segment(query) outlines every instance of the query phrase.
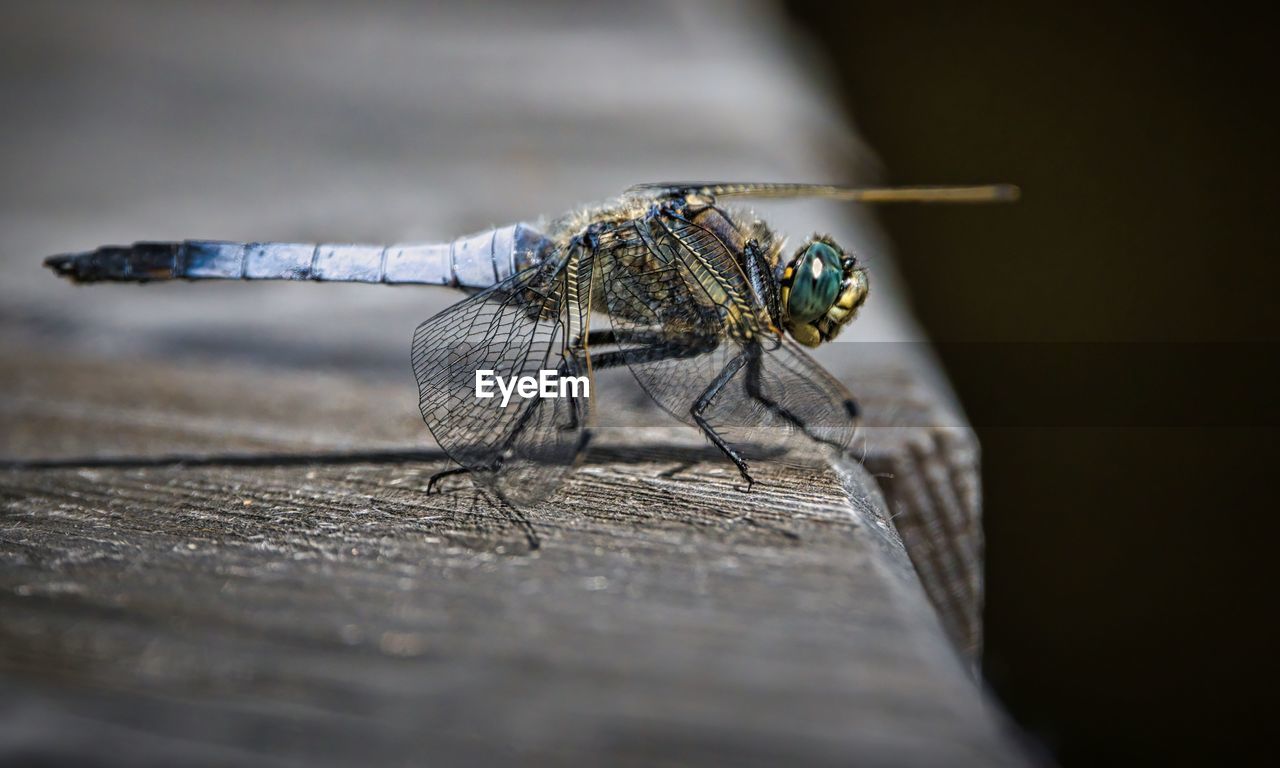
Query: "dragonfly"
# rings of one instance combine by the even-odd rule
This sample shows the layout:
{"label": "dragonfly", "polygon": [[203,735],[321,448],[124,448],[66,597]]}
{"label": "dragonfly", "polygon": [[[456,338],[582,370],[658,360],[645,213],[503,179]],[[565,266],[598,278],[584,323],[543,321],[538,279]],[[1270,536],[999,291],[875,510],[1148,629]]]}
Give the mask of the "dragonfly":
{"label": "dragonfly", "polygon": [[[849,390],[804,351],[836,338],[869,297],[866,264],[827,235],[812,234],[788,258],[784,239],[752,211],[731,205],[739,200],[813,197],[867,203],[971,203],[1011,201],[1019,195],[1012,185],[892,187],[859,187],[796,183],[667,182],[634,186],[610,201],[580,208],[546,223],[518,223],[443,243],[380,245],[210,241],[142,242],[50,257],[44,263],[59,275],[78,282],[228,279],[330,281],[448,286],[471,294],[418,326],[410,346],[422,417],[438,444],[457,465],[431,476],[428,493],[449,475],[464,473],[518,509],[546,499],[582,460],[594,433],[594,374],[611,368],[626,368],[661,409],[699,430],[736,470],[750,492],[760,434],[775,440],[795,439],[828,452],[846,452],[858,427],[859,409]],[[521,385],[520,396],[481,397],[480,377],[514,383],[549,376],[584,383],[546,398]]]}

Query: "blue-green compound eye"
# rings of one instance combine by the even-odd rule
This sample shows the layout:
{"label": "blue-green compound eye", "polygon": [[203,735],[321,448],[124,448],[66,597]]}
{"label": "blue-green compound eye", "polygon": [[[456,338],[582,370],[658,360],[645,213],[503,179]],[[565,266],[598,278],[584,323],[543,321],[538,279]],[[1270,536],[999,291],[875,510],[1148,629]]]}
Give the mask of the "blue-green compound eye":
{"label": "blue-green compound eye", "polygon": [[797,261],[787,303],[788,314],[793,322],[810,323],[822,317],[836,300],[843,277],[840,255],[834,248],[824,242],[814,242],[806,248]]}

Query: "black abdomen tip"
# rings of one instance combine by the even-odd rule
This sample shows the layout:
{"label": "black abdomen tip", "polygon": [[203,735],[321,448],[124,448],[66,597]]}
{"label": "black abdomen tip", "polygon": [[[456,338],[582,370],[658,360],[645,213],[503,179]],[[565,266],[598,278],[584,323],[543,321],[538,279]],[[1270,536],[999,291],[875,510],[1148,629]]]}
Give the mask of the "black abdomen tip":
{"label": "black abdomen tip", "polygon": [[80,254],[62,254],[48,257],[44,261],[44,265],[52,270],[59,276],[74,279],[78,279],[77,270],[77,258]]}

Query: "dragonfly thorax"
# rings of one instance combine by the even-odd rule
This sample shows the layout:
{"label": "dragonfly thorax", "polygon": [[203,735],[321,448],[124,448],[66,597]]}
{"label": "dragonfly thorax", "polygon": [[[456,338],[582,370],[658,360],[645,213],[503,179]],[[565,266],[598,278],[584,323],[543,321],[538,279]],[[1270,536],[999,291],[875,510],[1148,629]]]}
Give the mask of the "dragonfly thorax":
{"label": "dragonfly thorax", "polygon": [[815,235],[800,248],[793,259],[786,264],[780,277],[779,306],[784,327],[801,344],[812,347],[834,338],[865,301],[869,287],[865,271],[852,254],[846,254],[830,237]]}

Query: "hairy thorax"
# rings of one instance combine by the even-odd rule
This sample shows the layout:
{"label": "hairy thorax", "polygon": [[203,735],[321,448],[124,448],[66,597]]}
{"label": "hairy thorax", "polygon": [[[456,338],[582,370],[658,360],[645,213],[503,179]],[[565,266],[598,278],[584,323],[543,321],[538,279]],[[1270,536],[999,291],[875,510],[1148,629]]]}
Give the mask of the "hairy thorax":
{"label": "hairy thorax", "polygon": [[[620,315],[633,322],[654,321],[677,327],[699,312],[711,312],[738,317],[757,314],[762,310],[749,287],[746,264],[748,244],[753,244],[763,262],[763,279],[774,281],[781,245],[766,224],[749,211],[728,210],[696,199],[673,202],[647,198],[623,198],[595,207],[581,209],[553,223],[550,234],[559,241],[565,258],[583,258],[587,253],[576,245],[594,243],[597,247],[594,255],[591,305],[596,312]],[[627,285],[626,293],[605,290],[602,282],[621,278]],[[673,295],[698,304],[697,308],[671,306]],[[704,287],[702,291],[689,292],[683,289],[689,280]],[[770,326],[768,315],[759,319]]]}

